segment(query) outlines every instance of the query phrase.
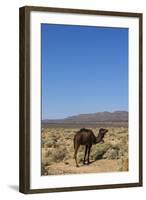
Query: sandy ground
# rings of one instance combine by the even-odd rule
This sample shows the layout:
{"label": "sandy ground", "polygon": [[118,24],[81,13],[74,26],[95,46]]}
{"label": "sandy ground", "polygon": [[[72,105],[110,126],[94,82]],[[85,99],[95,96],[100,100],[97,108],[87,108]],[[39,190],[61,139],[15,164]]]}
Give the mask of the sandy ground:
{"label": "sandy ground", "polygon": [[94,162],[91,161],[90,165],[84,165],[81,163],[80,162],[80,167],[77,167],[76,168],[74,159],[69,159],[71,160],[66,161],[66,163],[60,162],[62,163],[56,163],[49,166],[47,166],[46,170],[48,171],[48,175],[63,174],[74,174],[89,173],[93,173],[110,172],[117,171],[118,167],[118,160],[108,160],[106,159],[98,160]]}

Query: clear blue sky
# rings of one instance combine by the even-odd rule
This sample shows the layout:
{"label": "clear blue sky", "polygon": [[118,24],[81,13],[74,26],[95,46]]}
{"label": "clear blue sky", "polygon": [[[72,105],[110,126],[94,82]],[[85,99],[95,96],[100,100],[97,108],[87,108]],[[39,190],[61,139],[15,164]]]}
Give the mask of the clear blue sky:
{"label": "clear blue sky", "polygon": [[41,24],[41,55],[42,77],[42,119],[57,119],[78,114],[87,113],[92,113],[105,111],[128,110],[128,29],[124,28],[115,28],[93,27],[81,26],[61,25]]}

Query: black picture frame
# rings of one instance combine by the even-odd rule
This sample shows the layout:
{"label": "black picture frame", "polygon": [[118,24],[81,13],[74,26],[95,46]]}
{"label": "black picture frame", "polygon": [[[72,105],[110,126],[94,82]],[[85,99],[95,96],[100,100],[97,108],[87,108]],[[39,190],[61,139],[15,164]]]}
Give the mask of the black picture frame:
{"label": "black picture frame", "polygon": [[[19,191],[26,194],[38,193],[51,192],[74,191],[103,189],[112,188],[137,187],[142,186],[142,176],[143,172],[142,167],[142,13],[119,12],[107,11],[86,10],[76,9],[58,8],[44,7],[26,6],[20,8],[20,67],[20,88],[19,92],[20,96],[20,121],[19,126],[20,124],[19,147],[19,157],[20,163],[19,161],[20,168]],[[139,20],[139,182],[135,183],[117,184],[90,186],[92,185],[84,186],[73,187],[57,188],[31,189],[30,188],[30,105],[30,47],[30,14],[32,11],[47,12],[58,12],[67,14],[71,13],[83,15],[82,14],[94,15],[115,16],[120,16],[138,18]]]}

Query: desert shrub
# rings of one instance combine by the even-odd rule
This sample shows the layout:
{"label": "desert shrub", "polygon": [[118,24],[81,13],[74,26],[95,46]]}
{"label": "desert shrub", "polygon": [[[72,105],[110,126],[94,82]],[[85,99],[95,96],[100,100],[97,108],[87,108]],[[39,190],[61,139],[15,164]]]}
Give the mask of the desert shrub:
{"label": "desert shrub", "polygon": [[45,144],[45,140],[43,139],[41,139],[41,147],[44,148]]}
{"label": "desert shrub", "polygon": [[56,162],[60,162],[64,160],[67,155],[67,149],[64,147],[60,148],[42,148],[42,162],[45,166],[50,165]]}
{"label": "desert shrub", "polygon": [[83,162],[84,156],[84,152],[78,152],[77,158],[79,163]]}
{"label": "desert shrub", "polygon": [[71,129],[66,129],[64,132],[64,134],[68,134],[68,136],[71,132]]}
{"label": "desert shrub", "polygon": [[125,136],[121,138],[121,143],[126,145],[128,142],[128,136]]}
{"label": "desert shrub", "polygon": [[123,156],[127,153],[128,149],[128,146],[126,145],[124,145],[120,143],[112,143],[108,142],[110,143],[105,143],[96,145],[96,146],[93,151],[91,155],[91,158],[95,160],[102,159],[102,158],[105,159],[118,159],[122,156]]}
{"label": "desert shrub", "polygon": [[129,130],[125,128],[120,128],[120,130],[116,133],[119,134],[125,133]]}
{"label": "desert shrub", "polygon": [[124,156],[120,158],[118,162],[118,171],[128,171],[129,167],[128,165],[129,165],[128,161],[129,163],[128,159],[129,158],[125,156],[124,158]]}
{"label": "desert shrub", "polygon": [[47,171],[44,163],[42,163],[41,166],[41,175],[48,175],[48,171]]}
{"label": "desert shrub", "polygon": [[60,147],[60,143],[59,142],[55,142],[53,146],[55,148],[59,148]]}
{"label": "desert shrub", "polygon": [[103,156],[107,151],[110,147],[111,145],[108,143],[102,143],[104,144],[100,144],[96,145],[96,149],[94,151],[91,155],[91,158],[95,160],[101,159]]}
{"label": "desert shrub", "polygon": [[123,156],[127,155],[128,153],[128,146],[127,144],[123,144],[122,142],[118,143],[111,143],[109,150],[108,148],[107,150],[103,156],[104,159],[119,159]]}
{"label": "desert shrub", "polygon": [[72,140],[73,139],[70,134],[68,135],[66,135],[64,136],[66,140]]}
{"label": "desert shrub", "polygon": [[64,158],[63,161],[66,161],[73,157],[71,154],[67,153]]}
{"label": "desert shrub", "polygon": [[47,147],[53,147],[55,145],[56,141],[54,138],[50,138],[50,139],[46,141],[48,142],[45,142],[44,146]]}
{"label": "desert shrub", "polygon": [[62,137],[63,135],[64,139],[68,140],[72,140],[75,134],[75,131],[70,130],[66,130],[63,134],[62,132]]}
{"label": "desert shrub", "polygon": [[51,155],[49,156],[44,159],[42,159],[42,164],[43,162],[44,166],[48,166],[53,164],[54,162],[54,157]]}
{"label": "desert shrub", "polygon": [[48,148],[42,148],[41,152],[42,154],[42,158],[44,158],[48,156]]}
{"label": "desert shrub", "polygon": [[105,158],[110,159],[118,159],[119,157],[119,155],[118,151],[120,150],[113,148],[109,148],[105,153],[103,156],[103,158],[107,159]]}
{"label": "desert shrub", "polygon": [[65,158],[67,151],[66,147],[62,147],[64,148],[56,149],[54,150],[52,156],[54,157],[54,161],[57,162],[63,161],[64,157]]}
{"label": "desert shrub", "polygon": [[113,149],[120,150],[121,146],[121,144],[119,143],[111,143],[111,148]]}
{"label": "desert shrub", "polygon": [[53,159],[51,155],[52,155],[52,149],[46,148],[42,148],[42,153],[41,151],[42,155],[42,163],[44,166],[51,165],[53,163]]}
{"label": "desert shrub", "polygon": [[127,145],[123,145],[122,147],[122,144],[119,151],[119,155],[120,157],[125,156],[123,157],[127,156],[128,158],[128,146]]}

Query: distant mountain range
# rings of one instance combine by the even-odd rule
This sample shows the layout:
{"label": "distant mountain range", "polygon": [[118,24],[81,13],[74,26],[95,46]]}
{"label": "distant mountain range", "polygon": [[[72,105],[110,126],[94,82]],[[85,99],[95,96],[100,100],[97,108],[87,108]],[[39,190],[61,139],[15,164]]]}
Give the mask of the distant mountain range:
{"label": "distant mountain range", "polygon": [[99,112],[95,113],[81,114],[72,116],[62,119],[55,119],[49,120],[51,119],[42,120],[43,123],[89,123],[106,122],[128,122],[128,112],[126,111],[117,111],[113,112]]}

